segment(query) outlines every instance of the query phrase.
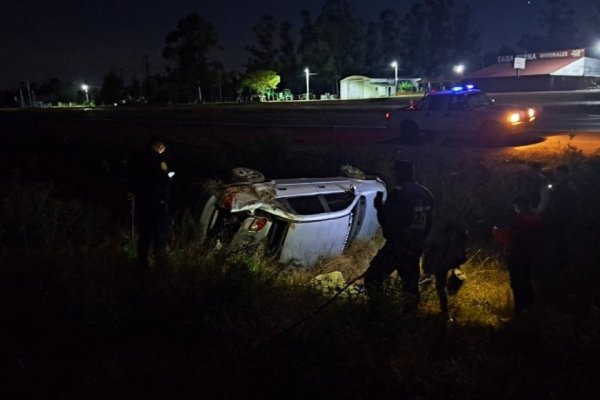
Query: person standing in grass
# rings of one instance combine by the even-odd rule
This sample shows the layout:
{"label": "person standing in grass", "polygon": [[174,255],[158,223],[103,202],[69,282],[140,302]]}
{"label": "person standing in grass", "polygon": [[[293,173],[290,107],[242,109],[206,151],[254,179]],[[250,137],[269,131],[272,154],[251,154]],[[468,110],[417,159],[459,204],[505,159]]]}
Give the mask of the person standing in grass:
{"label": "person standing in grass", "polygon": [[381,192],[375,199],[375,206],[379,223],[382,229],[386,242],[374,258],[366,272],[364,278],[365,288],[369,297],[370,308],[377,314],[381,312],[382,303],[384,299],[384,281],[395,269],[400,276],[405,297],[405,311],[417,309],[420,299],[420,295],[418,282],[420,274],[419,260],[422,254],[424,242],[432,226],[433,196],[427,188],[415,181],[413,163],[409,161],[396,161],[394,170],[396,186],[388,195],[384,204]]}
{"label": "person standing in grass", "polygon": [[168,209],[170,179],[173,173],[169,171],[164,155],[167,147],[164,141],[157,137],[152,137],[146,145],[132,155],[128,163],[130,190],[134,197],[135,211],[135,220],[139,235],[137,246],[137,267],[142,272],[148,269],[150,248],[152,246],[157,263],[162,264],[166,263],[166,239],[168,228],[169,207]]}
{"label": "person standing in grass", "polygon": [[569,248],[570,246],[570,231],[577,215],[577,193],[570,180],[570,168],[566,165],[558,165],[555,170],[555,184],[548,190],[547,199],[540,205],[539,210],[547,226],[550,239],[550,244],[556,253],[557,259],[557,264],[559,268],[564,268],[568,266],[570,262]]}
{"label": "person standing in grass", "polygon": [[509,271],[511,288],[513,293],[514,307],[515,313],[519,315],[526,311],[534,302],[536,297],[532,279],[532,270],[541,257],[543,230],[542,218],[531,208],[529,199],[525,196],[517,196],[513,201],[513,205],[516,215],[507,229],[494,227],[492,232],[495,239],[507,248],[507,266]]}

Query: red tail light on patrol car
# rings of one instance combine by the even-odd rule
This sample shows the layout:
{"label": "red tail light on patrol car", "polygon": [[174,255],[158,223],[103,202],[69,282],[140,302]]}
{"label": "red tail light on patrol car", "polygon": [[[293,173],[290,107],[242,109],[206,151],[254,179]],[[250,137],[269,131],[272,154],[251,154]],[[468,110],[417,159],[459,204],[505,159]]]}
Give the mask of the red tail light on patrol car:
{"label": "red tail light on patrol car", "polygon": [[384,117],[386,121],[389,121],[391,117],[391,114],[389,112],[385,112]]}

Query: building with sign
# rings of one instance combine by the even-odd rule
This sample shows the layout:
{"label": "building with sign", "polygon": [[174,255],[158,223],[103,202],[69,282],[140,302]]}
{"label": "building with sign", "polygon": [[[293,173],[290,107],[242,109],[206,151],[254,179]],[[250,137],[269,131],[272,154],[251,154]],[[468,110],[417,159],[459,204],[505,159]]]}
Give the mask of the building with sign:
{"label": "building with sign", "polygon": [[600,86],[600,59],[586,57],[584,48],[546,52],[499,56],[497,63],[472,73],[465,77],[464,81],[474,84],[483,90],[490,92],[537,91],[550,91],[587,89]]}
{"label": "building with sign", "polygon": [[[340,81],[340,97],[342,100],[357,99],[379,98],[382,97],[391,97],[396,95],[395,83],[395,79],[375,78],[370,78],[365,76],[353,75],[345,78]],[[420,78],[398,78],[398,82],[410,82],[415,89],[415,91],[418,90]]]}

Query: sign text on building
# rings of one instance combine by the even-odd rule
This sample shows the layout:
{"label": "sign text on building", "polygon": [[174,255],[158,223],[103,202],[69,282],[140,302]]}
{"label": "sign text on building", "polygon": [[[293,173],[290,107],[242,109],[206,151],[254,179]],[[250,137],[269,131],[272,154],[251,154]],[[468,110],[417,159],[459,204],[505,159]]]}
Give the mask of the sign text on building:
{"label": "sign text on building", "polygon": [[502,63],[513,62],[517,58],[522,58],[528,61],[532,61],[540,59],[568,58],[577,58],[582,57],[586,54],[584,49],[572,49],[570,50],[566,50],[545,52],[535,53],[530,53],[518,55],[508,55],[498,56],[497,62]]}

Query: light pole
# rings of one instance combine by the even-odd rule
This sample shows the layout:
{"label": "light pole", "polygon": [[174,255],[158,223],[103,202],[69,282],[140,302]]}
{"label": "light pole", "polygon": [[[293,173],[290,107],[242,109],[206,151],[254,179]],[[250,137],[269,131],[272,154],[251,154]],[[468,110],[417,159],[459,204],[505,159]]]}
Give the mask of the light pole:
{"label": "light pole", "polygon": [[395,82],[394,89],[394,97],[397,93],[398,79],[398,65],[396,61],[392,61],[391,65],[394,69],[394,84]]}
{"label": "light pole", "polygon": [[305,100],[309,100],[309,77],[310,73],[308,68],[305,68],[304,73],[305,71],[306,79],[306,96]]}
{"label": "light pole", "polygon": [[86,84],[82,84],[81,88],[84,92],[86,97],[86,103],[89,104],[89,86]]}

